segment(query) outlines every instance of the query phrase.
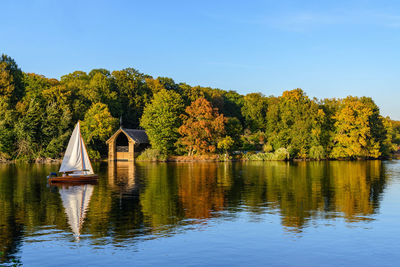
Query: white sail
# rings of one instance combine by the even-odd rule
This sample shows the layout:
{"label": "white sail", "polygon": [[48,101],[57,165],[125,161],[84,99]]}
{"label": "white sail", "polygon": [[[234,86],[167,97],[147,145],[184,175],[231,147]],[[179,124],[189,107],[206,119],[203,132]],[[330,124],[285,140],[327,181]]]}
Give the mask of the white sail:
{"label": "white sail", "polygon": [[62,200],[63,205],[68,218],[68,222],[74,234],[75,238],[79,239],[80,234],[82,227],[93,191],[93,185],[87,184],[85,185],[77,186],[61,187],[59,190]]}
{"label": "white sail", "polygon": [[59,172],[72,172],[75,174],[93,174],[93,171],[84,142],[81,136],[80,129],[80,125],[78,121],[72,134],[67,147],[61,166]]}

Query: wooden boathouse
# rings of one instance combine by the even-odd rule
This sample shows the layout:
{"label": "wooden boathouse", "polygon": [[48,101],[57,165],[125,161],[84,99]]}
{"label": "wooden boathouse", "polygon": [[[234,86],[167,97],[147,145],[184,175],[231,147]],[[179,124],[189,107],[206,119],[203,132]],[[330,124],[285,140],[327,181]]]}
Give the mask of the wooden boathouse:
{"label": "wooden boathouse", "polygon": [[108,160],[113,161],[134,161],[135,155],[142,151],[149,145],[148,136],[144,130],[132,129],[121,128],[113,134],[106,142],[108,145]]}

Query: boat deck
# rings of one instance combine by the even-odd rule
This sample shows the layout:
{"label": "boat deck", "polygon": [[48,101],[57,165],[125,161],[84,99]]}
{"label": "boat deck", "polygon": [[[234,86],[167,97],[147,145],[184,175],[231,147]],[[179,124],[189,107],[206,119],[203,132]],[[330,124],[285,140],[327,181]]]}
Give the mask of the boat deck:
{"label": "boat deck", "polygon": [[50,177],[48,180],[49,182],[54,183],[72,183],[91,182],[96,182],[98,179],[98,175],[94,174],[95,175],[90,175],[74,176],[66,175],[68,176]]}

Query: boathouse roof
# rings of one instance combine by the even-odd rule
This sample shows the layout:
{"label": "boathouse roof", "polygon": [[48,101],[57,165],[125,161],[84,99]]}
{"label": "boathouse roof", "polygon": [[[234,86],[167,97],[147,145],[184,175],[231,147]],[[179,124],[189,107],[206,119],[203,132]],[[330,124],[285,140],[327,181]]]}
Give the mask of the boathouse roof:
{"label": "boathouse roof", "polygon": [[148,137],[145,131],[146,130],[134,129],[121,128],[113,134],[106,142],[107,143],[112,142],[110,141],[117,137],[119,133],[123,132],[127,137],[135,142],[135,143],[140,144],[148,144],[149,142]]}

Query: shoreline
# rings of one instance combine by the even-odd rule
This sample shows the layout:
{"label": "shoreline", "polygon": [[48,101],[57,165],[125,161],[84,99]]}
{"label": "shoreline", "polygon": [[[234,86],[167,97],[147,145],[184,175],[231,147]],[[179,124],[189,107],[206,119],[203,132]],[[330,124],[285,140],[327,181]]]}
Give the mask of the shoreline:
{"label": "shoreline", "polygon": [[[153,159],[145,160],[136,160],[132,162],[139,162],[137,163],[150,162],[183,163],[206,162],[304,162],[327,161],[360,161],[379,160],[383,161],[392,160],[396,160],[400,159],[400,154],[395,154],[388,158],[370,158],[348,159],[318,159],[320,160],[312,159],[298,159],[276,160],[259,160],[244,158],[220,158],[219,155],[188,156],[171,156],[164,160]],[[62,159],[38,159],[30,161],[15,159],[17,160],[0,160],[0,164],[19,164],[17,163],[26,164],[26,163],[33,164],[61,164]],[[108,162],[107,157],[102,159],[92,160],[92,162]]]}

